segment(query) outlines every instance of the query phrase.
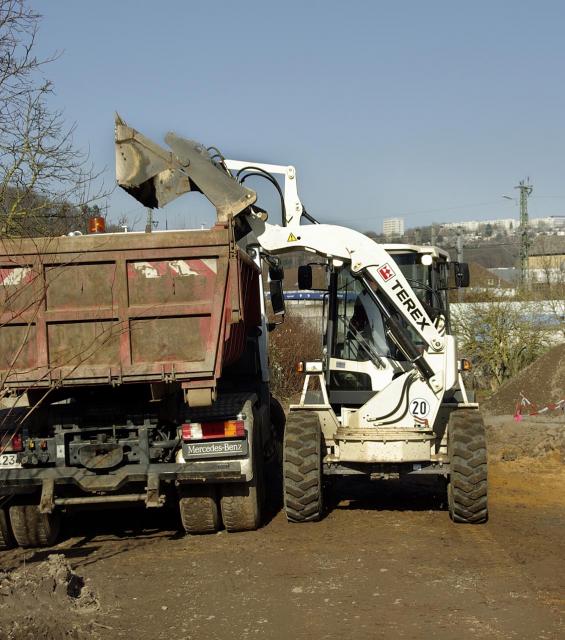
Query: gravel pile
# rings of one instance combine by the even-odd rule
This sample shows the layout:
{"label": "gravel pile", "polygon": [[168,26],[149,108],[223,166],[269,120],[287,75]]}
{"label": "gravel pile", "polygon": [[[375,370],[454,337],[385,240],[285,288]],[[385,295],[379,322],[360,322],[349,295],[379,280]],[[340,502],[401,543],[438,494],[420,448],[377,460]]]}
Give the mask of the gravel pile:
{"label": "gravel pile", "polygon": [[[485,412],[492,415],[513,414],[521,393],[531,402],[541,408],[551,403],[555,403],[565,398],[565,344],[561,344],[552,348],[512,379],[506,383],[492,396],[481,405]],[[556,417],[564,414],[560,410],[552,413]]]}

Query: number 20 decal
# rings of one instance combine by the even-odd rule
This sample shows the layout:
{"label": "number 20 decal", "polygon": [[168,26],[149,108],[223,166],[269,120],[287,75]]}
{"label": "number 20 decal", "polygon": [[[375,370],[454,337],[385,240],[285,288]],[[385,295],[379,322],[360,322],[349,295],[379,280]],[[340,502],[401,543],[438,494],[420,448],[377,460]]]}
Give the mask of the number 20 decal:
{"label": "number 20 decal", "polygon": [[419,398],[415,398],[410,403],[410,414],[415,417],[420,418],[424,418],[428,416],[430,410],[430,406],[427,400]]}

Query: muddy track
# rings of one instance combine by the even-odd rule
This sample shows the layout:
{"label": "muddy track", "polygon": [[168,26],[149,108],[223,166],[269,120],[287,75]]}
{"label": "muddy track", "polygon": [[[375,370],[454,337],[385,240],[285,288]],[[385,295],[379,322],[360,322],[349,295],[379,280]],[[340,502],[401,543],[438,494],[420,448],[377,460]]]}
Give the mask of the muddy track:
{"label": "muddy track", "polygon": [[[102,608],[95,614],[95,628],[100,638],[177,639],[282,638],[436,638],[554,639],[565,637],[565,496],[565,468],[558,458],[493,461],[490,467],[490,521],[484,526],[455,525],[448,519],[443,488],[434,481],[350,483],[335,497],[336,507],[320,522],[289,525],[280,512],[258,532],[186,537],[179,534],[175,514],[114,511],[67,519],[65,538],[56,548],[96,594]],[[53,551],[14,550],[0,555],[0,566],[6,569],[42,561]]]}

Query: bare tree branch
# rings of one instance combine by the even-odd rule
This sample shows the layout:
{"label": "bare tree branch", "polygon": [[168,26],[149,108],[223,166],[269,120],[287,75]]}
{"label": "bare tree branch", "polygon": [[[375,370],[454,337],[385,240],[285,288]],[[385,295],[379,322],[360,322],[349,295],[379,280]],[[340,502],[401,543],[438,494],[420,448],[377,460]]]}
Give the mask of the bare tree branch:
{"label": "bare tree branch", "polygon": [[41,16],[30,8],[25,0],[0,0],[0,233],[5,236],[58,235],[85,224],[82,206],[104,197],[103,185],[97,186],[101,174],[95,171],[86,154],[75,147],[73,140],[75,125],[66,126],[62,111],[49,108],[49,99],[53,90],[52,83],[43,76],[44,67],[58,58],[58,52],[45,59],[38,58],[34,53],[37,34]]}

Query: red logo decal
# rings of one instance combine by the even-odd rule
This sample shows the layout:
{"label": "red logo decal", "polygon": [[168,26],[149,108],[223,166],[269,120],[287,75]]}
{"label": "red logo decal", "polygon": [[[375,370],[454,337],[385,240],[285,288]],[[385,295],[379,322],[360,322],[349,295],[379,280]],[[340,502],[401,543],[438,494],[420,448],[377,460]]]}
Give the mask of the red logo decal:
{"label": "red logo decal", "polygon": [[396,275],[395,274],[395,273],[388,264],[384,265],[378,269],[378,272],[381,277],[385,282],[389,280]]}

